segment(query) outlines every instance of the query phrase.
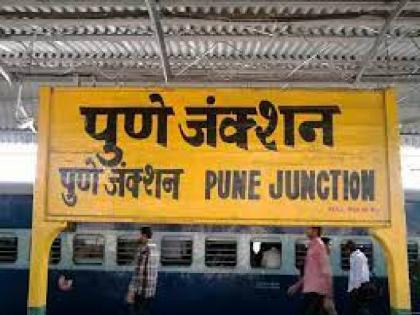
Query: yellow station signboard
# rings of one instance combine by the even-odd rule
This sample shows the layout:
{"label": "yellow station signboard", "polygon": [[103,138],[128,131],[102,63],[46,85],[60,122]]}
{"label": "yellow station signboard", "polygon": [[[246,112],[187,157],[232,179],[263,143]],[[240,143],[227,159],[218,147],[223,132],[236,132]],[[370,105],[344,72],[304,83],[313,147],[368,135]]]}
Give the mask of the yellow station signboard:
{"label": "yellow station signboard", "polygon": [[71,222],[138,222],[149,223],[278,225],[367,227],[383,246],[386,252],[391,311],[395,314],[408,314],[410,309],[410,298],[406,247],[394,244],[406,244],[405,214],[403,209],[400,173],[397,107],[393,90],[295,89],[143,88],[42,88],[40,95],[37,175],[34,196],[28,314],[45,314],[49,251],[54,238]]}
{"label": "yellow station signboard", "polygon": [[391,144],[395,148],[396,112],[392,90],[228,89],[202,88],[46,88],[41,91],[40,120],[40,149],[45,159],[39,162],[42,170],[37,180],[45,183],[45,218],[49,220],[70,221],[135,221],[161,223],[292,224],[307,222],[336,225],[348,225],[353,222],[368,226],[390,224],[390,207],[389,197],[393,183],[391,164],[398,152],[389,153]]}

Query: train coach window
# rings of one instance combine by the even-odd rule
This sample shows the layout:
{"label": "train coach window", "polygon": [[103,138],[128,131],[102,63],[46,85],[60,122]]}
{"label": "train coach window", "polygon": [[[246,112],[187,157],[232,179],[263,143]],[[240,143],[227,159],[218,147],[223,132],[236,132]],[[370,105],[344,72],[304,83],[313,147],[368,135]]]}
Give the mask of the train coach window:
{"label": "train coach window", "polygon": [[120,265],[133,265],[136,252],[136,251],[139,245],[139,241],[135,238],[131,237],[118,237],[117,242],[117,264]]}
{"label": "train coach window", "polygon": [[61,238],[57,237],[53,242],[51,246],[50,254],[49,259],[49,264],[50,264],[54,265],[59,263],[61,259]]}
{"label": "train coach window", "polygon": [[[373,245],[371,242],[355,241],[356,245],[356,247],[364,253],[368,260],[369,269],[372,270],[373,266]],[[341,244],[341,266],[342,270],[348,271],[350,268],[350,258],[348,253],[346,249],[346,242],[345,242]]]}
{"label": "train coach window", "polygon": [[205,262],[206,266],[211,267],[232,267],[236,266],[237,262],[237,242],[232,240],[210,239],[205,240]]}
{"label": "train coach window", "polygon": [[75,264],[95,265],[99,265],[103,263],[104,259],[105,242],[105,238],[101,235],[86,234],[84,235],[78,234],[80,235],[75,235],[73,242],[73,260]]}
{"label": "train coach window", "polygon": [[18,253],[18,239],[16,236],[7,234],[0,234],[0,264],[3,263],[12,263],[16,262]]}
{"label": "train coach window", "polygon": [[260,268],[277,269],[281,267],[282,244],[279,242],[256,241],[250,241],[250,263],[252,268]]}
{"label": "train coach window", "polygon": [[412,274],[415,266],[418,260],[418,256],[419,252],[418,244],[415,242],[409,242],[407,245],[408,262],[409,266],[410,275]]}
{"label": "train coach window", "polygon": [[161,244],[161,264],[164,266],[190,266],[192,263],[192,253],[193,243],[190,238],[168,237],[163,237]]}
{"label": "train coach window", "polygon": [[295,265],[298,270],[303,273],[304,264],[307,251],[307,246],[306,242],[297,242],[295,245]]}

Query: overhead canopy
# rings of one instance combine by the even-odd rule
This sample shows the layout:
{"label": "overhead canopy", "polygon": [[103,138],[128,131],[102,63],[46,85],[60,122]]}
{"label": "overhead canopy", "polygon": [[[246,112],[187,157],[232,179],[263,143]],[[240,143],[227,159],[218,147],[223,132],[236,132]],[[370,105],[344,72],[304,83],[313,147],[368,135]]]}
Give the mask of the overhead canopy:
{"label": "overhead canopy", "polygon": [[[180,85],[204,84],[233,85],[274,85],[282,88],[297,85],[374,87],[398,83],[403,128],[402,132],[408,135],[408,144],[415,142],[420,116],[418,112],[420,65],[420,1],[300,1],[167,0],[73,1],[3,0],[0,5],[0,77],[10,84],[23,81],[33,83],[24,86],[22,104],[27,110],[28,118],[37,111],[31,109],[37,102],[36,91],[41,84],[67,85],[91,84]],[[10,90],[5,83],[1,90],[0,103],[3,111],[12,112],[11,120],[0,122],[0,130],[7,130],[0,140],[14,139],[6,133],[19,127],[26,128],[25,119],[15,119],[17,88]],[[33,138],[19,136],[15,140],[26,141]]]}
{"label": "overhead canopy", "polygon": [[14,78],[28,77],[37,80],[42,77],[72,77],[76,74],[82,77],[93,77],[97,80],[146,81],[160,82],[165,75],[170,80],[189,82],[231,80],[238,81],[337,82],[419,82],[420,14],[420,1],[243,1],[163,0],[156,4],[155,0],[137,1],[130,0],[112,1],[39,1],[31,0],[13,1],[5,0],[0,4],[0,51],[3,68]]}

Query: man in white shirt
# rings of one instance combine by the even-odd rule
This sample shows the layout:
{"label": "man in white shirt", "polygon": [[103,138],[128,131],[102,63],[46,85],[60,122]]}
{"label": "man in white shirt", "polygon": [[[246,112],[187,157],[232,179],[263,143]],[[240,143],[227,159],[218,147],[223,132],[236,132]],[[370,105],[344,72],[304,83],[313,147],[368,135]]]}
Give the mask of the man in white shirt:
{"label": "man in white shirt", "polygon": [[272,246],[269,250],[265,251],[264,250],[263,256],[261,261],[261,265],[263,268],[276,269],[280,268],[281,264],[281,256],[279,250],[274,246]]}
{"label": "man in white shirt", "polygon": [[350,265],[348,287],[348,292],[350,296],[350,306],[348,309],[348,315],[366,315],[370,314],[367,307],[367,301],[362,291],[363,285],[369,283],[369,267],[367,258],[363,252],[356,248],[356,245],[353,241],[349,240],[346,245],[346,248],[350,256]]}

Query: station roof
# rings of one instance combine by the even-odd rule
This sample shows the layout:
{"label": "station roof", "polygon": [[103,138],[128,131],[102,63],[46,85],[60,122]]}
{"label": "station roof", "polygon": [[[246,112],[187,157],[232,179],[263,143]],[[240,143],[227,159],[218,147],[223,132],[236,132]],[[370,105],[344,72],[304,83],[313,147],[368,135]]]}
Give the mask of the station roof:
{"label": "station roof", "polygon": [[275,86],[281,88],[296,86],[318,86],[372,87],[397,86],[401,116],[401,132],[408,144],[420,144],[420,0],[382,1],[356,1],[192,0],[121,0],[117,1],[99,0],[1,0],[0,5],[0,76],[4,83],[0,85],[0,142],[36,142],[36,136],[30,129],[30,119],[36,118],[37,88],[41,85],[162,85]]}

